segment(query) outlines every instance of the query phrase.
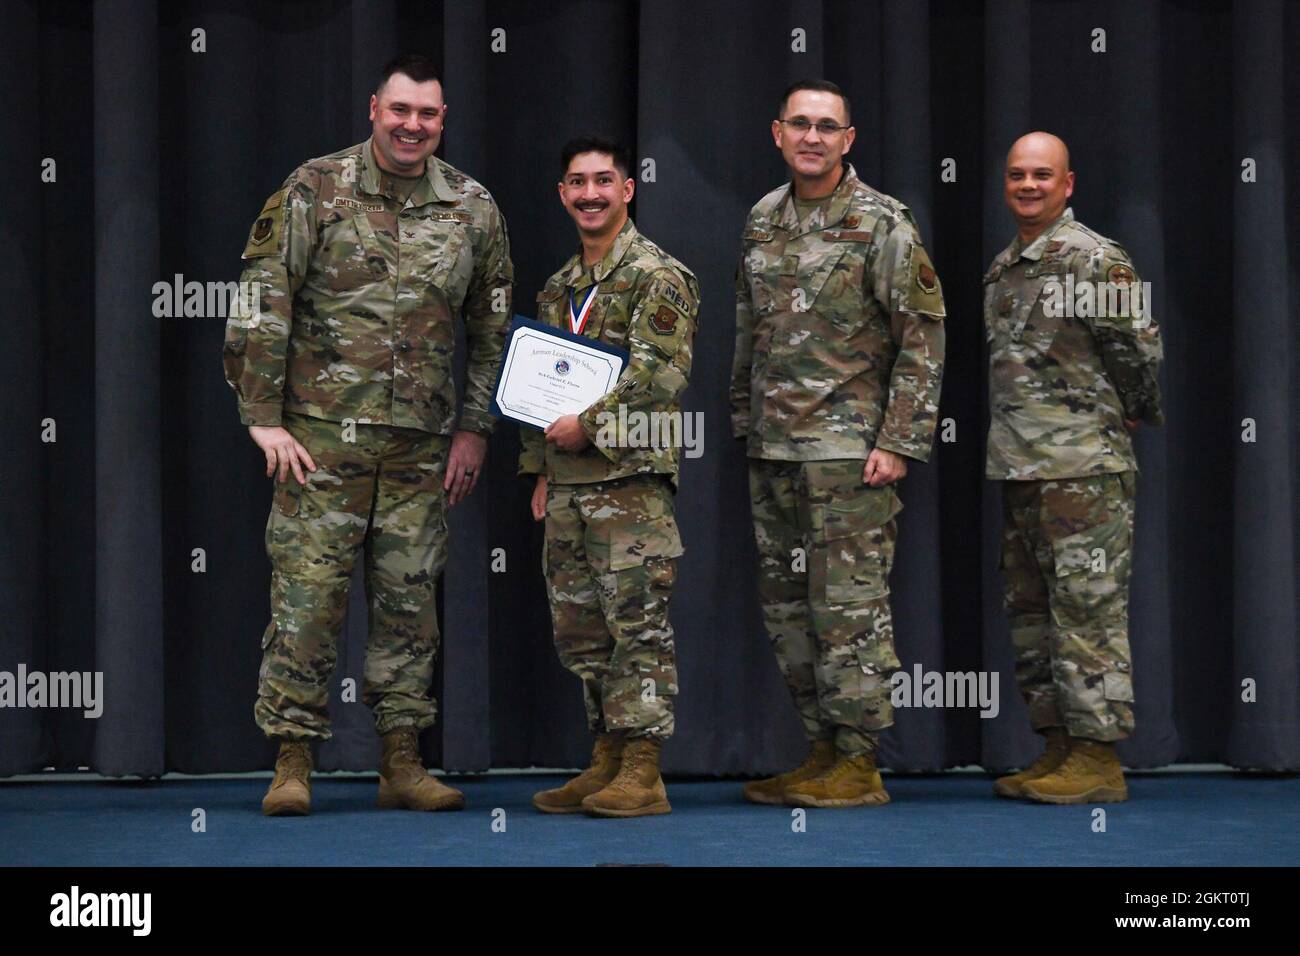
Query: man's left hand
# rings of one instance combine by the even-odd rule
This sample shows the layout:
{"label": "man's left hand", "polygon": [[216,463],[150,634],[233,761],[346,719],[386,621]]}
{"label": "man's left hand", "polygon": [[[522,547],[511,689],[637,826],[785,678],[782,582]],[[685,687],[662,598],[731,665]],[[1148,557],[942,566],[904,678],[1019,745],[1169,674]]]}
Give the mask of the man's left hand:
{"label": "man's left hand", "polygon": [[903,478],[907,473],[907,461],[903,456],[877,447],[871,451],[863,471],[863,481],[872,487],[880,488]]}
{"label": "man's left hand", "polygon": [[455,432],[452,440],[444,484],[444,488],[448,493],[448,503],[452,507],[471,493],[481,472],[487,449],[487,439],[483,436],[473,432],[462,430]]}
{"label": "man's left hand", "polygon": [[588,446],[590,442],[581,426],[577,415],[567,415],[557,419],[545,429],[546,441],[554,443],[561,451],[572,452],[580,451]]}

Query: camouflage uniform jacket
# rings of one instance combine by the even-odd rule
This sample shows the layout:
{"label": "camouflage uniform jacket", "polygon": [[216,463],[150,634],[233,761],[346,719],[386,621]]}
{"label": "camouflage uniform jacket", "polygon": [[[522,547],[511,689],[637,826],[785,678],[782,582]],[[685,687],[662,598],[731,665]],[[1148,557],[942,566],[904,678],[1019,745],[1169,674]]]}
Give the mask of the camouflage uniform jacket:
{"label": "camouflage uniform jacket", "polygon": [[512,271],[505,222],[488,192],[474,180],[433,156],[405,204],[394,196],[394,182],[378,168],[370,140],[300,166],[268,200],[253,226],[243,256],[247,263],[240,282],[256,284],[260,310],[250,317],[233,314],[227,325],[224,352],[225,377],[238,396],[241,419],[246,425],[279,426],[283,409],[331,421],[353,420],[448,434],[457,426],[456,394],[453,379],[454,317],[463,310],[468,344],[467,388],[458,428],[489,434],[494,422],[488,410],[510,314]]}
{"label": "camouflage uniform jacket", "polygon": [[[671,434],[680,437],[680,395],[686,386],[692,362],[692,347],[700,300],[699,282],[690,270],[641,234],[630,219],[623,226],[606,256],[590,270],[584,269],[580,251],[549,279],[537,298],[539,322],[569,331],[569,290],[573,290],[578,301],[594,282],[598,287],[582,335],[629,351],[630,358],[614,388],[578,416],[591,445],[576,453],[561,451],[537,429],[521,428],[520,475],[545,474],[550,481],[565,484],[601,482],[636,474],[665,474],[676,484],[678,468],[678,442],[661,442],[657,449],[638,439],[634,417],[624,436],[607,426],[605,435],[618,441],[601,441],[602,424],[611,425],[620,420],[620,405],[625,406],[624,415],[660,413],[659,423],[678,420]],[[643,429],[647,438],[665,434],[662,427]]]}
{"label": "camouflage uniform jacket", "polygon": [[733,435],[747,439],[750,458],[802,461],[867,458],[874,446],[923,461],[929,456],[937,416],[944,355],[944,304],[940,285],[907,206],[866,186],[848,165],[824,212],[815,212],[809,228],[801,228],[788,183],[767,195],[751,211],[743,233],[743,254],[736,278],[737,320],[731,395]]}
{"label": "camouflage uniform jacket", "polygon": [[[1048,480],[1136,470],[1137,462],[1124,418],[1158,424],[1164,421],[1156,372],[1163,353],[1158,328],[1150,318],[1147,296],[1140,307],[1114,309],[1122,314],[1092,315],[1103,310],[1078,298],[1085,285],[1105,295],[1104,283],[1137,288],[1139,281],[1126,250],[1076,221],[1068,208],[1060,218],[1024,248],[1018,236],[994,261],[984,277],[984,315],[990,362],[990,426],[987,448],[986,477],[1001,480]],[[1070,314],[1087,311],[1089,318]]]}

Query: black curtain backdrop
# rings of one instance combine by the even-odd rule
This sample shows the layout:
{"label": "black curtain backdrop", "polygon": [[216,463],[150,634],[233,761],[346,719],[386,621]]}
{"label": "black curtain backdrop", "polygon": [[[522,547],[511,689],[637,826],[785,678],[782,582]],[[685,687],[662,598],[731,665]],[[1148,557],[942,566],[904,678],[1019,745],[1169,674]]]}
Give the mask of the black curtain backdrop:
{"label": "black curtain backdrop", "polygon": [[[796,77],[828,76],[850,93],[858,138],[850,156],[864,180],[912,206],[946,289],[948,356],[941,413],[957,434],[905,480],[894,593],[898,648],[906,669],[999,671],[1001,716],[981,721],[974,710],[901,710],[883,742],[885,764],[906,771],[1019,765],[1037,752],[1014,684],[997,569],[997,489],[982,479],[987,412],[980,275],[1014,232],[1001,198],[1001,162],[1012,139],[1036,127],[1060,133],[1072,148],[1078,218],[1126,245],[1152,285],[1166,346],[1167,427],[1143,430],[1131,625],[1139,729],[1120,749],[1131,767],[1214,761],[1245,768],[1300,770],[1300,666],[1297,661],[1297,282],[1300,5],[1277,2],[697,2],[167,2],[5,2],[0,161],[10,188],[0,208],[0,284],[6,291],[0,565],[0,670],[103,670],[106,704],[98,721],[71,710],[0,709],[0,774],[86,767],[110,775],[266,769],[274,753],[251,719],[270,574],[262,543],[271,490],[221,374],[222,318],[155,318],[154,282],[235,280],[246,231],[262,202],[297,164],[364,139],[375,72],[394,52],[423,51],[442,63],[450,112],[441,155],[491,188],[511,227],[518,311],[531,314],[536,292],[577,243],[555,194],[559,145],[577,130],[608,131],[654,162],[655,181],[638,183],[637,225],[699,274],[704,298],[687,409],[705,415],[705,456],[685,462],[677,510],[686,544],[673,608],[680,662],[679,732],[665,752],[667,769],[685,774],[766,772],[802,757],[802,738],[759,621],[743,450],[729,438],[726,392],[734,339],[733,277],[746,210],[785,175],[767,130],[781,90]],[[443,583],[442,722],[423,737],[427,758],[451,770],[580,764],[588,751],[578,684],[555,660],[540,566],[541,529],[527,518],[528,487],[514,477],[518,434],[508,425],[493,438],[488,470],[472,498],[453,512],[451,558]],[[367,709],[334,695],[335,737],[319,752],[322,768],[373,769],[379,749]],[[335,677],[360,679],[367,619],[355,591]],[[41,182],[44,158],[56,160],[56,182]],[[490,571],[495,548],[505,549],[506,572]],[[193,549],[205,549],[206,571],[192,571]],[[44,420],[53,418],[57,442],[41,441]],[[1092,52],[1096,28],[1105,29],[1106,53]],[[1242,442],[1243,419],[1254,420],[1256,441]],[[955,160],[956,182],[941,178],[943,160]]]}

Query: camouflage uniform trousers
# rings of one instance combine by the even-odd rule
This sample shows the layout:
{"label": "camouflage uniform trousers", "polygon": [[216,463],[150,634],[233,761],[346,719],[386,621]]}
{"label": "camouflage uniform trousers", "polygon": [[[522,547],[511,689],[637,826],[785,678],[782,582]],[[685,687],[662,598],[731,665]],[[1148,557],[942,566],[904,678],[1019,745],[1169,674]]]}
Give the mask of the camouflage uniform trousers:
{"label": "camouflage uniform trousers", "polygon": [[873,488],[863,483],[864,460],[799,461],[749,460],[750,493],[760,567],[758,585],[764,621],[782,672],[809,740],[833,740],[838,752],[855,755],[875,752],[877,732],[893,724],[890,676],[900,665],[894,651],[888,580],[896,537],[895,516],[902,506],[892,487]]}
{"label": "camouflage uniform trousers", "polygon": [[380,735],[400,726],[427,727],[436,721],[436,702],[429,696],[438,644],[435,586],[445,562],[447,536],[443,482],[450,438],[416,430],[382,425],[355,424],[355,442],[344,441],[344,425],[297,414],[284,414],[283,426],[308,450],[317,466],[303,487],[293,478],[277,484],[266,532],[267,553],[272,565],[271,602],[273,619],[265,632],[255,719],[266,735],[280,739],[329,739],[327,697],[355,559],[362,552],[370,625],[364,672],[363,700],[373,711]]}
{"label": "camouflage uniform trousers", "polygon": [[1130,650],[1127,631],[1127,610],[1134,514],[1135,471],[1068,479],[1002,482],[1004,522],[1002,556],[1006,605],[1016,657],[1016,678],[1035,730],[1064,725],[1070,735],[1109,742],[1130,736],[1134,726]]}
{"label": "camouflage uniform trousers", "polygon": [[648,474],[595,483],[548,485],[543,569],[547,579],[556,649],[562,665],[582,680],[589,728],[593,734],[617,732],[666,740],[674,731],[673,697],[678,693],[673,630],[669,620],[669,600],[675,577],[675,558],[683,552],[673,513],[673,493],[667,477]]}

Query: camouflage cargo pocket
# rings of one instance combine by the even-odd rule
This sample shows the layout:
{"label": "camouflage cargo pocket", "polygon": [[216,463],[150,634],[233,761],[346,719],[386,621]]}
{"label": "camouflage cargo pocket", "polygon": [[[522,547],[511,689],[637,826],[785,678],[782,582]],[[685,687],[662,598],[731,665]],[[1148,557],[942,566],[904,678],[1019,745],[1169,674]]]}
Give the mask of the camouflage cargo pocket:
{"label": "camouflage cargo pocket", "polygon": [[1124,515],[1115,515],[1103,523],[1052,542],[1056,580],[1051,605],[1053,617],[1060,626],[1074,627],[1103,624],[1126,613],[1127,589],[1121,585],[1121,573],[1126,579],[1130,531]]}
{"label": "camouflage cargo pocket", "polygon": [[301,505],[303,487],[291,475],[286,481],[282,482],[277,481],[273,497],[273,509],[280,514],[292,517],[298,515]]}
{"label": "camouflage cargo pocket", "polygon": [[825,538],[824,593],[828,604],[858,603],[885,597],[888,593],[888,576],[892,561],[894,527],[891,522],[902,506],[892,487],[874,488],[865,486],[851,497],[817,506],[821,536]]}
{"label": "camouflage cargo pocket", "polygon": [[[676,577],[675,561],[670,557],[648,557],[645,561],[646,591],[645,608],[663,609],[652,613],[651,619],[661,619],[667,626],[667,607]],[[639,661],[644,700],[645,680],[652,680],[655,693],[660,696],[672,696],[678,694],[677,671],[675,665],[675,651],[670,639],[655,640],[658,662]]]}
{"label": "camouflage cargo pocket", "polygon": [[1103,674],[1103,695],[1106,700],[1118,702],[1133,702],[1134,698],[1131,677],[1128,673],[1117,671],[1112,671]]}
{"label": "camouflage cargo pocket", "polygon": [[684,552],[675,520],[670,514],[626,523],[593,523],[588,525],[585,541],[588,562],[593,571],[599,574],[627,569],[640,566],[650,558],[676,558]]}
{"label": "camouflage cargo pocket", "polygon": [[[472,272],[473,248],[464,224],[435,218],[441,211],[432,206],[433,215],[413,218],[403,217],[400,221],[404,236],[412,234],[406,241],[412,244],[413,272],[429,276],[430,283],[443,291],[454,311],[458,311],[464,302]],[[404,244],[403,255],[409,252]]]}
{"label": "camouflage cargo pocket", "polygon": [[871,243],[859,242],[837,242],[804,283],[812,311],[826,320],[828,328],[847,338],[856,334],[875,311],[874,300],[867,299],[863,293],[864,262]]}
{"label": "camouflage cargo pocket", "polygon": [[885,622],[882,628],[874,633],[855,649],[857,662],[864,676],[881,676],[889,674],[899,669],[901,662],[895,654],[891,622]]}

